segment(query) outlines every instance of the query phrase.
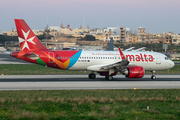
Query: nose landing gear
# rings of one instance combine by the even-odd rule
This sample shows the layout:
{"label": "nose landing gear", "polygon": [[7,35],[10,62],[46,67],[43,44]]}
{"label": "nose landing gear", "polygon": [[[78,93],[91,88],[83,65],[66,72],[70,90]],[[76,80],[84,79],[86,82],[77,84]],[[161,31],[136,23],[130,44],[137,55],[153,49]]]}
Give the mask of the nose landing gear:
{"label": "nose landing gear", "polygon": [[152,72],[152,74],[151,79],[155,80],[156,78],[155,74],[154,76],[155,71],[154,70],[150,72]]}
{"label": "nose landing gear", "polygon": [[111,80],[109,81],[113,80],[113,76],[111,75],[106,75],[105,78],[107,80]]}

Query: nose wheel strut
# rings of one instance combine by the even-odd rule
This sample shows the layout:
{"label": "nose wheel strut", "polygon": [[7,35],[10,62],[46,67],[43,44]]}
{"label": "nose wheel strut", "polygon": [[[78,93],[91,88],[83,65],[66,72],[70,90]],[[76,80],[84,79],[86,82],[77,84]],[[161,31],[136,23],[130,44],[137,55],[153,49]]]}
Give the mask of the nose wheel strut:
{"label": "nose wheel strut", "polygon": [[152,72],[152,74],[151,79],[155,80],[156,78],[155,74],[154,76],[155,71],[154,70],[150,72]]}

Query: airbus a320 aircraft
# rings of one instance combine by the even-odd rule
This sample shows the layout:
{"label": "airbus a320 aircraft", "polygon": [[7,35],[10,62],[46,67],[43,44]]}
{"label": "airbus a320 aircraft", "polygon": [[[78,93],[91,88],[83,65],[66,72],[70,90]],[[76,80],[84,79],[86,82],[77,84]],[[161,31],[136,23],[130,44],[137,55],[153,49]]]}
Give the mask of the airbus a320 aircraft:
{"label": "airbus a320 aircraft", "polygon": [[33,32],[29,27],[24,20],[20,19],[15,19],[15,22],[17,30],[21,51],[11,53],[11,57],[12,56],[19,59],[30,62],[49,67],[66,70],[84,70],[93,71],[89,75],[90,80],[91,79],[95,79],[96,77],[95,73],[93,72],[96,72],[105,77],[106,80],[112,80],[115,75],[119,72],[126,76],[128,78],[141,78],[144,76],[145,70],[148,70],[152,72],[152,76],[151,79],[156,79],[156,76],[154,74],[155,70],[164,70],[172,68],[175,64],[164,55],[160,53],[154,52],[145,52],[136,50],[134,51],[121,51],[120,47],[118,51],[95,51],[63,50],[50,50],[43,46],[43,45],[38,39]]}

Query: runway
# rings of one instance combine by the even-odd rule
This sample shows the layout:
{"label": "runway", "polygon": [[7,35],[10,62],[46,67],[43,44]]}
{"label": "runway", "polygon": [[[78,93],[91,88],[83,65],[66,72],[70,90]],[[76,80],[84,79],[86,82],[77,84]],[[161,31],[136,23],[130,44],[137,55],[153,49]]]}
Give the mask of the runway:
{"label": "runway", "polygon": [[109,81],[105,80],[103,76],[101,76],[97,75],[97,78],[93,80],[92,79],[88,79],[88,75],[7,75],[5,76],[0,76],[0,90],[66,90],[87,89],[180,89],[180,75],[156,75],[157,79],[155,80],[151,80],[150,77],[152,75],[145,75],[143,78],[139,79],[128,79],[121,75],[114,76],[114,77],[113,81]]}
{"label": "runway", "polygon": [[31,64],[31,63],[18,59],[11,57],[10,54],[12,52],[0,52],[0,64]]}
{"label": "runway", "polygon": [[[128,79],[121,75],[114,76],[114,77],[113,81],[109,81],[105,80],[103,76],[101,76],[97,75],[97,78],[93,80],[92,79],[88,79],[88,75],[6,75],[4,76],[0,76],[0,90],[64,90],[85,89],[135,89],[133,88],[142,89],[171,89],[173,88],[180,89],[180,75],[156,75],[157,79],[155,80],[150,79],[151,75],[145,75],[143,78],[139,79]],[[27,62],[11,57],[9,54],[1,52],[0,52],[0,64],[32,64]]]}

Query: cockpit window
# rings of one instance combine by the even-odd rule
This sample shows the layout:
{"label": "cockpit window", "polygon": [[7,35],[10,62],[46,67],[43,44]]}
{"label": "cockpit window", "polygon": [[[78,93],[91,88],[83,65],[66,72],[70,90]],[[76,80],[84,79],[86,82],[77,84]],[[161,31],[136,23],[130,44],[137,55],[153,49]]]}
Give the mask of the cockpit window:
{"label": "cockpit window", "polygon": [[168,57],[165,57],[165,60],[169,60]]}

